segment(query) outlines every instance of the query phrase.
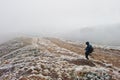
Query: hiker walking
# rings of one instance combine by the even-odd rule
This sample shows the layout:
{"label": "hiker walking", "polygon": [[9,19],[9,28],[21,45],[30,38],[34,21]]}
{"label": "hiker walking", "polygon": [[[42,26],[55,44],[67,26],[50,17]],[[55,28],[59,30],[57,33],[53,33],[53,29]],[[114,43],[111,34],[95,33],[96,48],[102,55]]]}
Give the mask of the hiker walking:
{"label": "hiker walking", "polygon": [[93,49],[92,44],[91,46],[89,42],[86,42],[87,47],[85,49],[85,55],[86,59],[90,60],[89,59],[88,56],[91,55],[89,54],[93,52]]}

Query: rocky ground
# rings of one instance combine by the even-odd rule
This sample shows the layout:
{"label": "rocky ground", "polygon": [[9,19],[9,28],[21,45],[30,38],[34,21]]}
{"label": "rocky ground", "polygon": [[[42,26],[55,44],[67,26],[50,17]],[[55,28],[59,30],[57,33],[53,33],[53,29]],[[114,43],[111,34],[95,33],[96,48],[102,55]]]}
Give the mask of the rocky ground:
{"label": "rocky ground", "polygon": [[95,48],[94,52],[91,54],[90,59],[91,60],[86,60],[84,57],[84,51],[85,45],[81,43],[73,42],[60,39],[52,38],[26,38],[20,37],[22,38],[17,38],[0,45],[0,80],[120,80],[120,59],[119,61],[120,55],[120,50],[110,49],[108,49],[96,47]]}

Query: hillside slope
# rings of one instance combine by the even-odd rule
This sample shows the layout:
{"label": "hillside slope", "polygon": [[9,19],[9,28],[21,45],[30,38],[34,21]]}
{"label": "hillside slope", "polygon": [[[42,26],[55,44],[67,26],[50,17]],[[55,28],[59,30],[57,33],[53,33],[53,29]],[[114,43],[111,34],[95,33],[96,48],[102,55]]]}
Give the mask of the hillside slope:
{"label": "hillside slope", "polygon": [[120,37],[118,37],[118,33],[119,35],[120,33],[119,29],[120,31],[120,25],[119,24],[117,25],[105,25],[107,26],[103,25],[94,27],[87,27],[79,29],[74,30],[63,36],[65,36],[66,39],[66,37],[70,39],[71,40],[78,40],[82,42],[87,41],[85,40],[89,40],[89,41],[94,43],[97,44],[105,45],[112,46],[120,46]]}
{"label": "hillside slope", "polygon": [[12,40],[0,45],[0,80],[82,80],[98,79],[101,80],[118,80],[120,79],[119,74],[120,76],[120,69],[119,71],[120,66],[120,62],[119,59],[120,55],[120,51],[111,49],[109,50],[107,49],[95,48],[95,52],[92,55],[89,61],[84,58],[84,50],[85,46],[82,44],[80,44],[73,42],[63,40],[54,38],[18,38],[13,40]]}

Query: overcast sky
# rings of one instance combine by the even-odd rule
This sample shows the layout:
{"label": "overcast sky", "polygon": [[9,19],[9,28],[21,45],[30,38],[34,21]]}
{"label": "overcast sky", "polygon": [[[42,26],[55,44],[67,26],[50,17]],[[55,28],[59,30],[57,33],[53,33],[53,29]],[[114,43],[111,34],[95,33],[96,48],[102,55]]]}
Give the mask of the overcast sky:
{"label": "overcast sky", "polygon": [[66,31],[69,31],[74,29],[78,29],[82,27],[86,27],[100,25],[115,24],[119,24],[120,22],[120,0],[0,0],[0,34],[4,33],[15,32],[23,32],[21,33],[29,32],[33,32],[50,33],[58,33]]}

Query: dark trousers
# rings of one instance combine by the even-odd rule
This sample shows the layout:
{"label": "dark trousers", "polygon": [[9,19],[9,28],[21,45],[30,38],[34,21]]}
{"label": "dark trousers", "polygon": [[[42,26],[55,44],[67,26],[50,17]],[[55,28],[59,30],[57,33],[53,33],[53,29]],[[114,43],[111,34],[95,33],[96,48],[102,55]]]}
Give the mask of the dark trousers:
{"label": "dark trousers", "polygon": [[85,52],[85,55],[86,59],[90,60],[89,59],[88,57],[90,53],[89,52]]}

